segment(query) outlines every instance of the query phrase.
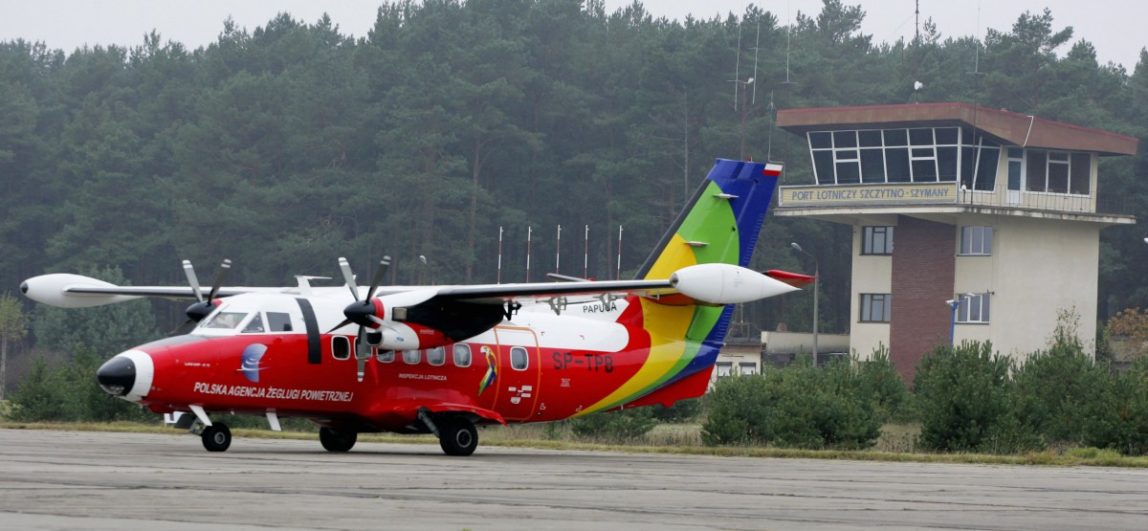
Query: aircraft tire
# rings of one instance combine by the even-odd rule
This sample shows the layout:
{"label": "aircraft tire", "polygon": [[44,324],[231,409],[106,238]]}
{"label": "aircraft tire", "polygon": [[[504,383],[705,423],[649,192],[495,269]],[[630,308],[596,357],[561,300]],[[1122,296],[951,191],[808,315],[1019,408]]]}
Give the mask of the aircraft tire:
{"label": "aircraft tire", "polygon": [[319,431],[319,438],[323,448],[330,452],[337,453],[341,453],[346,452],[353,448],[357,440],[357,432],[351,431],[339,431],[325,427],[321,427]]}
{"label": "aircraft tire", "polygon": [[473,423],[464,417],[446,417],[437,421],[440,438],[440,445],[445,454],[452,456],[468,456],[473,454],[478,445],[478,433]]}
{"label": "aircraft tire", "polygon": [[215,423],[211,426],[205,426],[201,434],[201,438],[204,448],[210,452],[222,452],[228,449],[232,440],[232,436],[230,431],[226,424],[220,423]]}

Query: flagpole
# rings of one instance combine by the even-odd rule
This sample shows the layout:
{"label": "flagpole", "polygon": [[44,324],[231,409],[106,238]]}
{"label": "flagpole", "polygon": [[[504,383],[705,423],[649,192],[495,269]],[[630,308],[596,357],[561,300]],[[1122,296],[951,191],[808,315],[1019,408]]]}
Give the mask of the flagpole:
{"label": "flagpole", "polygon": [[503,243],[503,226],[499,225],[498,246],[497,268],[496,279],[496,283],[501,284],[502,265]]}
{"label": "flagpole", "polygon": [[588,273],[588,244],[589,230],[589,226],[587,223],[584,230],[584,265],[583,278],[589,278]]}
{"label": "flagpole", "polygon": [[617,259],[616,272],[616,280],[620,280],[621,263],[622,253],[622,243],[623,227],[620,223],[618,234]]}

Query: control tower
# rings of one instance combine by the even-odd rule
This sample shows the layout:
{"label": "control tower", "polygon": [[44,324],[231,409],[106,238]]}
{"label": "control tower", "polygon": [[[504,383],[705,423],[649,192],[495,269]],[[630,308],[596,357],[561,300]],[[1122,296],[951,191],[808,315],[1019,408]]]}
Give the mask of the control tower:
{"label": "control tower", "polygon": [[1018,357],[1046,347],[1062,310],[1079,315],[1078,335],[1090,350],[1096,332],[1099,234],[1107,226],[1136,223],[1132,216],[1103,212],[1097,203],[1099,158],[1136,154],[1138,138],[965,103],[924,103],[916,104],[791,109],[778,111],[777,126],[807,139],[814,175],[813,184],[781,187],[776,216],[810,217],[853,227],[850,348],[864,358],[880,345],[887,346],[898,371],[910,381],[922,356],[938,345],[967,340],[988,341],[1001,353]]}

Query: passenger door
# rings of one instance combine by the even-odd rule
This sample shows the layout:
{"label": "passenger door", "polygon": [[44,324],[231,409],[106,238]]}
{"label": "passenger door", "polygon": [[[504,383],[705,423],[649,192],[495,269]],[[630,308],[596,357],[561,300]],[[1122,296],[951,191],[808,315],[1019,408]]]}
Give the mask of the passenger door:
{"label": "passenger door", "polygon": [[541,355],[536,335],[532,329],[523,327],[495,327],[496,334],[499,377],[494,385],[498,385],[497,402],[493,407],[508,420],[528,420],[534,415],[539,396]]}

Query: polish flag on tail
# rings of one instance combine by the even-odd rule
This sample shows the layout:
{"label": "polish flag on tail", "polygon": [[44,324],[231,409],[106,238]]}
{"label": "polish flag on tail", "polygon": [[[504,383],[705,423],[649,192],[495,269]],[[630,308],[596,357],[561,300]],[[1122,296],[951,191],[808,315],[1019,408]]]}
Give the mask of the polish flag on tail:
{"label": "polish flag on tail", "polygon": [[784,166],[780,164],[766,164],[763,170],[763,174],[767,176],[772,176],[776,177],[780,175]]}

